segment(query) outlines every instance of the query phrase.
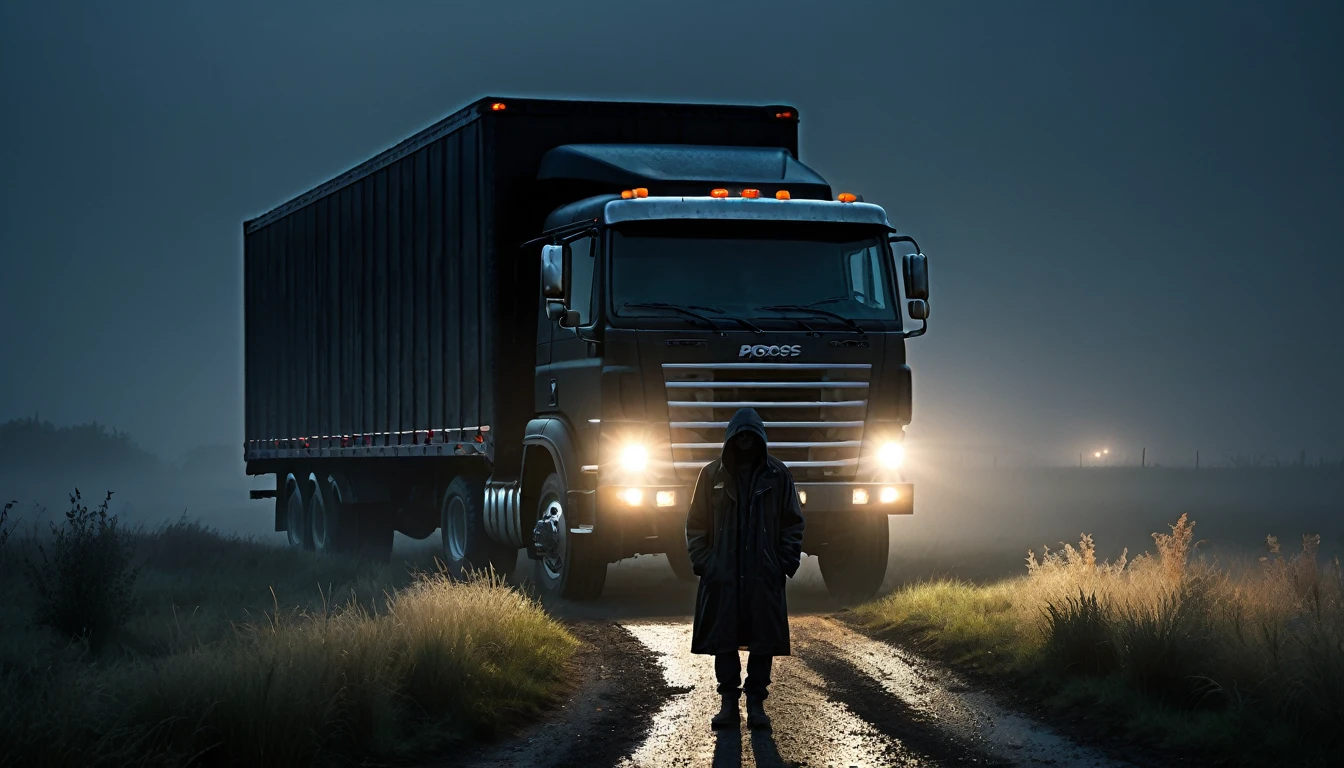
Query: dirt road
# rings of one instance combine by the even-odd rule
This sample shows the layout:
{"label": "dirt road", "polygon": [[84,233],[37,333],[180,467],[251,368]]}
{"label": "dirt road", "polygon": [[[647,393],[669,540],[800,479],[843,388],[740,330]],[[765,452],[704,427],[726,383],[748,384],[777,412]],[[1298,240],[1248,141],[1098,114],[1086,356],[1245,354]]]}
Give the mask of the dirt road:
{"label": "dirt road", "polygon": [[708,723],[718,704],[710,658],[689,654],[690,617],[695,588],[672,580],[660,558],[646,558],[613,566],[608,593],[598,602],[568,609],[568,620],[587,643],[575,662],[583,682],[560,709],[503,741],[445,762],[479,768],[514,766],[590,766],[594,768],[659,768],[675,766],[863,766],[1121,766],[1129,763],[1073,741],[1007,706],[948,669],[895,646],[867,637],[838,620],[812,566],[801,571],[789,592],[794,656],[776,659],[767,710],[774,720],[771,732],[750,732],[743,723],[739,729],[714,733]]}

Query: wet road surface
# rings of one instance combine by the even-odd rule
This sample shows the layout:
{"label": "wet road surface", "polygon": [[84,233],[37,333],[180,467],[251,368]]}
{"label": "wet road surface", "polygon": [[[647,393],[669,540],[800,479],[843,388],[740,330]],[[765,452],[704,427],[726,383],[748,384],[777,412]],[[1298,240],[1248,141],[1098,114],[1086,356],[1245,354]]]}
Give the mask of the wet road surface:
{"label": "wet road surface", "polygon": [[662,567],[645,563],[622,575],[602,601],[574,608],[569,620],[587,643],[575,665],[584,681],[556,713],[499,744],[467,757],[464,764],[484,768],[512,765],[659,768],[677,766],[839,766],[1120,766],[1129,764],[1072,741],[1048,727],[1002,705],[994,696],[967,683],[951,670],[901,648],[865,636],[830,615],[834,608],[806,569],[789,589],[793,656],[776,658],[766,708],[774,722],[771,732],[750,732],[743,721],[738,729],[715,732],[708,725],[718,706],[711,657],[689,654],[694,587],[664,578]]}

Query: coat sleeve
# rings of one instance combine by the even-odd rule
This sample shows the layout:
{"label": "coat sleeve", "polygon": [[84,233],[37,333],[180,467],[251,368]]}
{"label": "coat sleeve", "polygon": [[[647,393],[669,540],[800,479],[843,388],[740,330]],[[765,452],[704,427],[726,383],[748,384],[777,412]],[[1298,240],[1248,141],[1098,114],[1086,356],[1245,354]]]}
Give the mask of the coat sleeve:
{"label": "coat sleeve", "polygon": [[794,480],[786,473],[786,491],[780,515],[779,559],[782,569],[787,576],[793,577],[800,565],[802,543],[805,525]]}
{"label": "coat sleeve", "polygon": [[710,501],[711,469],[716,465],[712,462],[701,470],[694,489],[686,523],[686,539],[689,557],[692,563],[694,573],[698,576],[704,575],[713,550],[713,514]]}

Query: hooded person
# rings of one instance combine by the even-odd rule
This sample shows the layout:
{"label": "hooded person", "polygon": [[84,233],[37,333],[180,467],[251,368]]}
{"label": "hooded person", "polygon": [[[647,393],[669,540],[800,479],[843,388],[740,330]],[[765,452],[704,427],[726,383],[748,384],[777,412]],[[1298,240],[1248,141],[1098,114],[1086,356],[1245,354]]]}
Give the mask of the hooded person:
{"label": "hooded person", "polygon": [[[738,702],[742,691],[746,692],[749,727],[768,728],[770,721],[764,710],[773,656],[790,655],[790,640],[784,586],[799,568],[804,524],[795,483],[786,465],[769,454],[764,422],[753,408],[739,409],[728,424],[722,455],[703,468],[697,480],[686,524],[687,547],[695,574],[700,576],[691,648],[692,653],[713,655],[722,707],[711,722],[714,728],[736,727],[739,720]],[[741,687],[740,649],[749,651],[746,683]]]}

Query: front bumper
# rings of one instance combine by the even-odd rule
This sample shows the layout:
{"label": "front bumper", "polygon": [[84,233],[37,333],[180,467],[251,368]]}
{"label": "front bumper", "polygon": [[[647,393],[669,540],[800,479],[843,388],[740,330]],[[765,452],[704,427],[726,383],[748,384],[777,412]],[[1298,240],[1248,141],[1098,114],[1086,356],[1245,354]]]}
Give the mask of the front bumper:
{"label": "front bumper", "polygon": [[[908,515],[914,512],[913,483],[812,482],[796,483],[803,515],[853,512],[892,515]],[[624,516],[650,514],[683,516],[688,512],[693,485],[639,485],[602,486],[588,495],[596,505],[597,519],[610,519],[614,516]],[[866,498],[866,503],[855,503],[862,498]],[[659,506],[660,494],[665,505]]]}

